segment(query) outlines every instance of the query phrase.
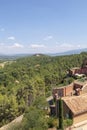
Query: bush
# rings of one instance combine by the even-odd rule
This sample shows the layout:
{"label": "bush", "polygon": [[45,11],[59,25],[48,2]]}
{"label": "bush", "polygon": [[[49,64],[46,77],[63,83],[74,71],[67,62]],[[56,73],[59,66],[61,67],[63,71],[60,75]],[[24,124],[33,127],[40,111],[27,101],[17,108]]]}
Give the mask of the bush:
{"label": "bush", "polygon": [[64,126],[67,127],[72,125],[73,124],[73,120],[71,119],[68,119],[64,120]]}
{"label": "bush", "polygon": [[48,122],[48,127],[51,128],[59,126],[58,125],[58,119],[53,117],[49,117],[48,120],[47,124]]}

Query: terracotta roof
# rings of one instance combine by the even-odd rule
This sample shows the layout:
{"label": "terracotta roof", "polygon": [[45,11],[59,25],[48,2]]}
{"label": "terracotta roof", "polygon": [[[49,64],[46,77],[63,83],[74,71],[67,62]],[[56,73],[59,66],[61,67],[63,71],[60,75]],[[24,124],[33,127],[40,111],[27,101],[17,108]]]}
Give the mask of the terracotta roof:
{"label": "terracotta roof", "polygon": [[79,96],[65,97],[62,98],[65,103],[70,109],[74,115],[77,115],[82,113],[87,112],[87,93]]}

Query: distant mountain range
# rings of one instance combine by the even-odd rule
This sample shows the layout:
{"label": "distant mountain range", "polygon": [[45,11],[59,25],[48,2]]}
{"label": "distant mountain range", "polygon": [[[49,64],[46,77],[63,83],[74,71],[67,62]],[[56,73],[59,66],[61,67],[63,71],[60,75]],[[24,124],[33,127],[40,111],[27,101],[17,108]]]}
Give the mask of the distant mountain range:
{"label": "distant mountain range", "polygon": [[[18,58],[21,58],[21,57],[32,56],[32,55],[37,55],[38,53],[37,54],[12,54],[12,55],[10,54],[10,55],[9,54],[0,54],[0,60],[14,60]],[[87,52],[87,48],[83,48],[84,49],[70,50],[71,51],[61,52],[61,53],[47,53],[45,55],[49,55],[49,56],[62,56],[62,55],[72,55],[72,54],[80,54],[81,52]],[[41,54],[40,54],[41,55]],[[44,54],[43,55],[44,55]]]}
{"label": "distant mountain range", "polygon": [[82,52],[87,52],[87,48],[83,48],[83,49],[72,50],[64,52],[58,53],[54,53],[48,55],[55,56],[68,55],[76,54],[80,54]]}
{"label": "distant mountain range", "polygon": [[11,54],[13,55],[9,54],[11,55],[7,54],[0,54],[0,60],[13,60],[24,57],[29,56],[33,55],[31,54]]}

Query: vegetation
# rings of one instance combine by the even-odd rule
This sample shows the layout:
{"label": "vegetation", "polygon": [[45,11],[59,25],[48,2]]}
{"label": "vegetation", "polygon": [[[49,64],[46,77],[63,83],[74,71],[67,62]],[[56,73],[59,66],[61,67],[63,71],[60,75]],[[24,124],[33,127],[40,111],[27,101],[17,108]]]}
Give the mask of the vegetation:
{"label": "vegetation", "polygon": [[40,98],[37,98],[33,104],[29,107],[27,108],[25,112],[24,117],[21,123],[17,124],[16,123],[14,127],[14,124],[7,129],[11,130],[19,130],[17,129],[22,130],[47,130],[48,126],[48,118],[45,116],[47,115],[46,112],[48,110],[44,108],[46,107],[47,108],[47,104],[46,100],[43,96],[40,100]]}
{"label": "vegetation", "polygon": [[49,128],[55,128],[53,127],[57,128],[58,126],[58,118],[54,117],[49,117],[47,121],[48,127]]}
{"label": "vegetation", "polygon": [[[59,84],[64,84],[64,85],[72,82],[74,80],[70,77],[69,79],[68,73],[66,76],[66,74],[69,68],[76,67],[76,66],[80,67],[82,65],[83,59],[85,59],[87,57],[87,53],[83,53],[79,54],[66,56],[58,56],[52,57],[44,55],[40,55],[38,56],[36,55],[28,57],[17,59],[13,62],[10,63],[12,64],[5,64],[3,68],[1,66],[0,71],[0,126],[1,126],[9,122],[18,116],[24,113],[27,109],[29,106],[29,111],[31,110],[31,106],[36,107],[36,111],[37,109],[41,109],[36,112],[37,116],[38,114],[45,105],[41,106],[40,105],[37,100],[36,102],[37,96],[40,100],[42,96],[43,97],[45,98],[51,95],[52,93],[52,88],[56,86],[57,88]],[[43,116],[40,118],[44,120]],[[39,117],[38,120],[39,122]]]}
{"label": "vegetation", "polygon": [[68,119],[64,120],[64,127],[68,127],[72,125],[73,124],[73,120],[71,119]]}
{"label": "vegetation", "polygon": [[63,112],[63,105],[61,97],[59,100],[59,129],[64,130],[64,125]]}

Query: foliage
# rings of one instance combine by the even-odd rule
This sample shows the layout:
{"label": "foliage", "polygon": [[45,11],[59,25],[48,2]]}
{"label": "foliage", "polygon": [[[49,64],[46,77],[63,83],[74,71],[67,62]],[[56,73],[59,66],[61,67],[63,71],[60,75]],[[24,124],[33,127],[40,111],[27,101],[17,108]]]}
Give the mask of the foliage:
{"label": "foliage", "polygon": [[49,129],[50,128],[57,127],[58,125],[58,119],[53,117],[49,117],[47,121]]}
{"label": "foliage", "polygon": [[54,57],[43,55],[36,56],[36,55],[28,57],[17,59],[13,62],[11,60],[11,63],[6,63],[4,67],[2,68],[0,68],[0,126],[1,126],[9,122],[21,114],[24,113],[28,106],[29,108],[34,102],[37,109],[38,108],[43,108],[44,105],[40,106],[37,101],[36,103],[33,101],[38,98],[41,100],[40,96],[41,97],[46,97],[51,95],[52,93],[52,88],[56,87],[60,84],[64,85],[72,82],[73,81],[72,77],[69,78],[67,73],[68,69],[72,68],[73,67],[80,67],[82,64],[83,60],[87,57],[87,53],[82,53],[80,54],[64,56],[56,56]]}
{"label": "foliage", "polygon": [[39,97],[33,102],[32,106],[31,106],[28,108],[27,109],[25,112],[24,117],[22,123],[23,121],[22,125],[23,123],[22,129],[25,130],[46,130],[48,127],[46,115],[45,110],[45,106],[47,109],[47,104],[46,100],[44,96],[40,97]]}
{"label": "foliage", "polygon": [[71,119],[68,119],[64,120],[64,127],[67,127],[72,125],[73,124],[73,120]]}
{"label": "foliage", "polygon": [[64,121],[63,116],[63,105],[61,97],[59,100],[59,129],[63,130],[64,128],[64,124],[63,119]]}
{"label": "foliage", "polygon": [[37,130],[35,129],[39,130],[37,129],[46,130],[47,129],[47,125],[45,116],[42,110],[38,109],[35,107],[30,107],[26,113],[25,112],[25,116],[23,120],[23,129],[26,130],[32,130],[34,129]]}

